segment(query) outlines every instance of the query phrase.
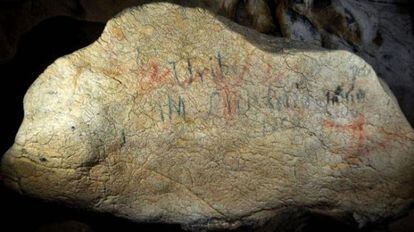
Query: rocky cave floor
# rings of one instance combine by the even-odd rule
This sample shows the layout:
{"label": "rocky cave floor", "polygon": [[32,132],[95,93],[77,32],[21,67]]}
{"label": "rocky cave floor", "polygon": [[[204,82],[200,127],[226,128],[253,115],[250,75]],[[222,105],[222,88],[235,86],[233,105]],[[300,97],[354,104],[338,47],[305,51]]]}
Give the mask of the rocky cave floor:
{"label": "rocky cave floor", "polygon": [[[0,72],[3,78],[0,93],[3,112],[2,117],[0,154],[4,153],[13,142],[16,133],[23,117],[23,109],[22,105],[23,97],[27,89],[42,71],[57,58],[70,53],[91,43],[98,38],[104,27],[104,23],[96,23],[81,21],[62,16],[49,19],[42,22],[22,37],[19,44],[17,52],[13,59],[0,64]],[[180,227],[176,225],[136,224],[124,219],[116,218],[112,216],[93,213],[70,208],[53,203],[48,203],[33,199],[23,197],[0,186],[0,201],[2,216],[0,220],[1,224],[0,231],[181,231]],[[329,218],[313,215],[304,214],[302,218],[298,219],[293,223],[287,223],[283,231],[360,231],[342,224]],[[367,228],[361,231],[390,232],[414,231],[414,213],[392,221],[388,221]]]}

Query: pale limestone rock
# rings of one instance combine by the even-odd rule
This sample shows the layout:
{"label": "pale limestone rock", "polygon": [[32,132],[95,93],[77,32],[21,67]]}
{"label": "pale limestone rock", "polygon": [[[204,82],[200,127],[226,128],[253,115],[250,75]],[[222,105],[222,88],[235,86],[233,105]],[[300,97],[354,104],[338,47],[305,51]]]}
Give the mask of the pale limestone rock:
{"label": "pale limestone rock", "polygon": [[[124,0],[120,1],[108,0],[9,0],[14,2],[10,4],[3,3],[0,7],[0,63],[12,58],[15,54],[20,37],[39,23],[47,19],[59,16],[66,16],[87,21],[100,22],[105,22],[122,10],[128,7],[137,6],[150,2],[157,2],[157,0]],[[213,12],[219,13],[247,26],[249,26],[261,32],[268,32],[272,30],[274,26],[272,20],[271,11],[265,0],[248,0],[244,1],[236,0],[163,0],[166,2],[173,2],[188,6],[196,6],[206,8]]]}
{"label": "pale limestone rock", "polygon": [[301,208],[338,217],[350,214],[360,225],[398,214],[413,201],[414,133],[392,97],[385,92],[371,67],[360,58],[346,51],[327,51],[305,44],[265,36],[198,8],[187,8],[166,3],[158,3],[127,10],[109,22],[99,40],[86,48],[59,59],[39,77],[26,94],[24,103],[25,117],[15,141],[2,160],[2,173],[7,184],[21,193],[49,200],[59,201],[101,212],[107,212],[136,221],[179,223],[188,229],[204,228],[208,229],[235,228],[243,225],[258,226],[271,218],[276,219],[291,209]]}
{"label": "pale limestone rock", "polygon": [[408,0],[388,0],[384,1],[370,0],[308,0],[304,1],[278,0],[277,17],[284,37],[316,43],[326,48],[333,49],[346,49],[360,56],[367,62],[373,66],[379,77],[383,78],[396,96],[403,111],[413,126],[414,124],[414,81],[414,10],[414,4]]}
{"label": "pale limestone rock", "polygon": [[[346,49],[360,56],[373,67],[379,77],[384,79],[397,98],[404,113],[413,126],[414,124],[414,65],[414,34],[413,30],[414,4],[409,0],[303,0],[184,0],[161,0],[163,1],[179,3],[186,6],[193,6],[202,7],[211,11],[227,17],[238,23],[268,34],[320,44],[320,46],[331,49]],[[13,58],[20,36],[42,21],[57,16],[65,16],[88,21],[105,22],[122,10],[128,7],[141,5],[147,2],[156,2],[160,0],[126,0],[120,1],[104,0],[8,0],[14,4],[1,4],[0,9],[0,63]]]}

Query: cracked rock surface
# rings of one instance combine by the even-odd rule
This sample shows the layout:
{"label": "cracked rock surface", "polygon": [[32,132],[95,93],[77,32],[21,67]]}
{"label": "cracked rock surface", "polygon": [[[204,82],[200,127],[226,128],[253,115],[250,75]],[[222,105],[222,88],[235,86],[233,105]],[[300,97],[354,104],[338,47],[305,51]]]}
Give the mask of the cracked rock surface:
{"label": "cracked rock surface", "polygon": [[414,125],[414,73],[413,69],[414,65],[414,3],[409,0],[242,0],[125,0],[121,1],[105,0],[8,0],[0,6],[0,63],[12,59],[18,46],[19,37],[42,21],[57,16],[66,16],[87,21],[100,22],[105,22],[125,8],[151,2],[173,2],[188,6],[198,6],[220,14],[238,23],[267,34],[310,42],[329,49],[344,49],[352,52],[360,56],[373,67],[379,77],[385,80],[396,97],[406,117]]}
{"label": "cracked rock surface", "polygon": [[352,52],[360,56],[374,68],[379,77],[386,81],[397,98],[403,111],[413,126],[414,124],[414,81],[414,46],[413,3],[403,0],[388,0],[384,1],[370,0],[318,0],[288,1],[284,0],[277,6],[277,17],[284,37],[316,43],[323,47],[331,49],[344,49]]}
{"label": "cracked rock surface", "polygon": [[291,209],[303,208],[338,218],[352,218],[359,226],[397,215],[413,202],[414,132],[401,112],[395,99],[365,61],[347,51],[328,51],[306,44],[263,35],[200,8],[190,8],[167,3],[154,3],[126,10],[108,23],[101,37],[90,46],[57,60],[36,80],[27,93],[24,101],[25,117],[14,144],[3,157],[1,171],[7,185],[23,194],[116,215],[136,221],[178,223],[187,229],[230,229],[242,226],[260,226],[270,219],[280,218]]}
{"label": "cracked rock surface", "polygon": [[[8,0],[4,3],[1,3],[0,14],[0,62],[4,62],[12,58],[16,51],[20,37],[40,22],[58,16],[70,16],[68,17],[94,22],[106,22],[122,10],[128,7],[136,6],[151,2],[159,2],[163,0],[125,0],[121,1],[107,0]],[[274,24],[272,21],[271,10],[265,0],[248,0],[244,2],[236,0],[164,0],[162,2],[169,2],[178,3],[182,5],[203,7],[212,11],[228,17],[240,23],[255,29],[261,32],[269,32],[273,30]]]}

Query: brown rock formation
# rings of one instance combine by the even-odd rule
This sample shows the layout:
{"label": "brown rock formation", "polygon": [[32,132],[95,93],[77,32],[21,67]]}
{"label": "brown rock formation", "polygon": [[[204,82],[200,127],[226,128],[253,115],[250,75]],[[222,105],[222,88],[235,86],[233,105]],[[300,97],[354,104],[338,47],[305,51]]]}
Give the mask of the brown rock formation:
{"label": "brown rock formation", "polygon": [[304,208],[341,219],[348,214],[361,226],[400,213],[413,201],[414,133],[392,97],[385,91],[371,67],[360,58],[348,52],[322,50],[315,46],[266,36],[240,26],[200,8],[188,8],[164,3],[147,5],[126,11],[109,22],[101,38],[91,46],[59,59],[46,70],[31,87],[25,98],[25,118],[13,145],[3,158],[2,171],[8,185],[24,194],[108,213],[139,221],[180,223],[187,228],[228,229],[246,225],[259,226],[269,219],[280,218],[291,209]]}

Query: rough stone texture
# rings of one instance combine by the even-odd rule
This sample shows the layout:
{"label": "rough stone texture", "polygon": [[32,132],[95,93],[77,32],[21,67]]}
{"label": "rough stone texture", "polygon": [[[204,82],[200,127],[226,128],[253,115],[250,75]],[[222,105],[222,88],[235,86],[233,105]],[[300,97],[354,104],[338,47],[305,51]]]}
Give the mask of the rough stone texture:
{"label": "rough stone texture", "polygon": [[[12,58],[16,50],[19,39],[22,35],[43,20],[57,16],[67,16],[83,20],[95,22],[105,22],[122,10],[128,7],[140,5],[150,2],[160,2],[160,0],[125,0],[121,1],[107,0],[10,0],[9,2],[3,3],[0,9],[0,62],[7,60]],[[241,8],[239,0],[165,0],[165,2],[173,2],[182,4],[182,5],[202,7],[229,17],[241,23],[249,26],[261,32],[270,32],[274,26],[272,21],[270,9],[264,0],[247,0],[245,4]]]}
{"label": "rough stone texture", "polygon": [[[227,17],[238,23],[255,29],[260,32],[316,43],[323,47],[331,49],[345,49],[356,53],[373,66],[379,77],[383,78],[396,96],[403,111],[410,122],[414,125],[414,70],[414,23],[414,3],[409,0],[307,0],[300,1],[292,0],[165,0],[166,1],[179,3],[183,5],[199,6]],[[140,5],[146,2],[157,2],[162,0],[125,0],[121,1],[107,0],[9,0],[0,7],[0,62],[13,58],[20,36],[41,21],[56,16],[63,15],[94,22],[105,22],[126,7]]]}
{"label": "rough stone texture", "polygon": [[109,22],[100,39],[89,47],[59,59],[39,77],[26,94],[24,103],[25,117],[14,143],[2,159],[2,172],[6,183],[21,193],[49,200],[58,201],[139,221],[179,223],[188,229],[204,228],[208,229],[235,228],[243,225],[258,226],[270,219],[283,221],[283,215],[302,209],[333,216],[339,219],[352,218],[360,225],[400,214],[413,200],[414,134],[395,101],[383,88],[372,68],[360,58],[346,51],[328,51],[306,44],[265,36],[198,8],[188,8],[164,3],[147,5],[126,11]]}
{"label": "rough stone texture", "polygon": [[49,18],[57,16],[67,16],[88,21],[99,22],[105,22],[115,15],[118,12],[127,7],[138,4],[141,1],[133,0],[125,0],[121,1],[105,0],[94,1],[86,0],[15,0],[11,0],[5,3],[3,1],[0,10],[0,62],[4,62],[12,58],[15,54],[20,37],[40,22]]}
{"label": "rough stone texture", "polygon": [[413,126],[414,120],[414,75],[414,39],[413,8],[410,16],[410,8],[414,3],[404,0],[390,0],[386,1],[368,0],[307,0],[303,1],[279,1],[277,12],[277,17],[283,36],[290,38],[316,43],[326,48],[333,49],[345,49],[356,53],[373,66],[378,75],[385,80],[399,101],[403,111]]}

